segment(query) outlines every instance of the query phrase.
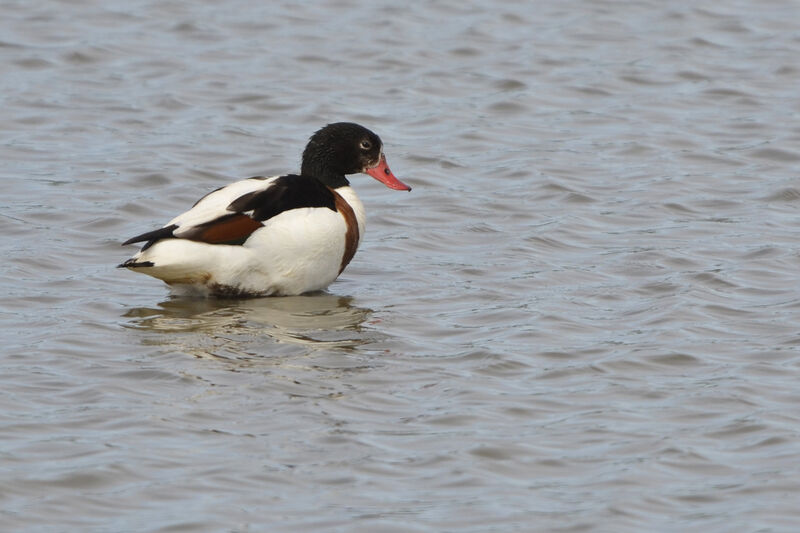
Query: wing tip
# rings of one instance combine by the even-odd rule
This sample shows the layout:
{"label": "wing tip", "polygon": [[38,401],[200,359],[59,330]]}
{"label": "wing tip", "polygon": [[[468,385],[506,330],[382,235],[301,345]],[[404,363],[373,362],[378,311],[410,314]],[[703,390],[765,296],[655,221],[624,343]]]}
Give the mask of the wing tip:
{"label": "wing tip", "polygon": [[165,238],[172,237],[175,229],[179,226],[173,223],[172,225],[163,227],[155,230],[138,235],[129,239],[122,243],[123,246],[139,242],[148,241],[144,248],[146,248],[156,241]]}

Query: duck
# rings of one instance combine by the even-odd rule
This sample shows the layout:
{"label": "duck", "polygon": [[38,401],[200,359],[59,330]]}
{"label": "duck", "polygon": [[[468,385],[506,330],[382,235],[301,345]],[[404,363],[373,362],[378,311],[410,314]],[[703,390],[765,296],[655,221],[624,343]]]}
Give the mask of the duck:
{"label": "duck", "polygon": [[237,181],[206,194],[188,210],[172,219],[162,227],[128,239],[122,245],[144,243],[136,254],[117,266],[139,273],[146,274],[164,281],[174,293],[215,297],[292,296],[326,289],[342,272],[353,258],[365,232],[365,209],[345,176],[361,173],[369,175],[393,190],[412,191],[410,187],[398,179],[389,168],[380,137],[365,127],[350,121],[327,124],[311,136],[303,152],[300,172],[269,177],[257,176]]}

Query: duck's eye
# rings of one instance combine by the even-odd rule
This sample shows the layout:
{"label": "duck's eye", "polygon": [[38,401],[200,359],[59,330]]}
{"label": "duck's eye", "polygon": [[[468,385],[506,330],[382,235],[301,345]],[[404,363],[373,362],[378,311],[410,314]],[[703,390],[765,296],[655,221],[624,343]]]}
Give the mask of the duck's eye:
{"label": "duck's eye", "polygon": [[372,143],[368,140],[362,140],[360,144],[360,148],[363,150],[370,150],[372,147]]}

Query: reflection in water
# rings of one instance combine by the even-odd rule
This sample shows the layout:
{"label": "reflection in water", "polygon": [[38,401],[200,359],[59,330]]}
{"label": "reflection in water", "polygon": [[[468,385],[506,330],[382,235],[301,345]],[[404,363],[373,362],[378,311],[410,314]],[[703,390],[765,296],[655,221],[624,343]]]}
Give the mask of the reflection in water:
{"label": "reflection in water", "polygon": [[155,334],[143,340],[148,344],[176,348],[196,356],[244,360],[263,357],[265,340],[275,343],[275,349],[268,352],[275,355],[287,355],[323,349],[349,349],[377,340],[376,332],[360,328],[373,311],[351,305],[352,298],[324,293],[310,295],[245,299],[206,299],[173,297],[158,304],[158,308],[131,308],[123,316],[133,319],[125,326]]}

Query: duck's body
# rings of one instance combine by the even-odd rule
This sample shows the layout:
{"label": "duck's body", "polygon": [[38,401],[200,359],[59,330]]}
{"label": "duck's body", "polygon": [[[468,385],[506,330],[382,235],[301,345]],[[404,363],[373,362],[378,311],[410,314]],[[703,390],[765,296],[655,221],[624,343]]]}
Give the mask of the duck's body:
{"label": "duck's body", "polygon": [[394,189],[411,190],[393,176],[385,161],[380,140],[375,134],[356,124],[339,123],[327,126],[313,136],[304,154],[301,174],[251,178],[235,182],[203,197],[188,211],[176,217],[160,229],[134,237],[125,243],[146,242],[141,251],[120,266],[162,279],[176,291],[225,296],[293,295],[324,289],[335,280],[352,258],[364,234],[365,218],[363,206],[344,175],[364,171]]}

